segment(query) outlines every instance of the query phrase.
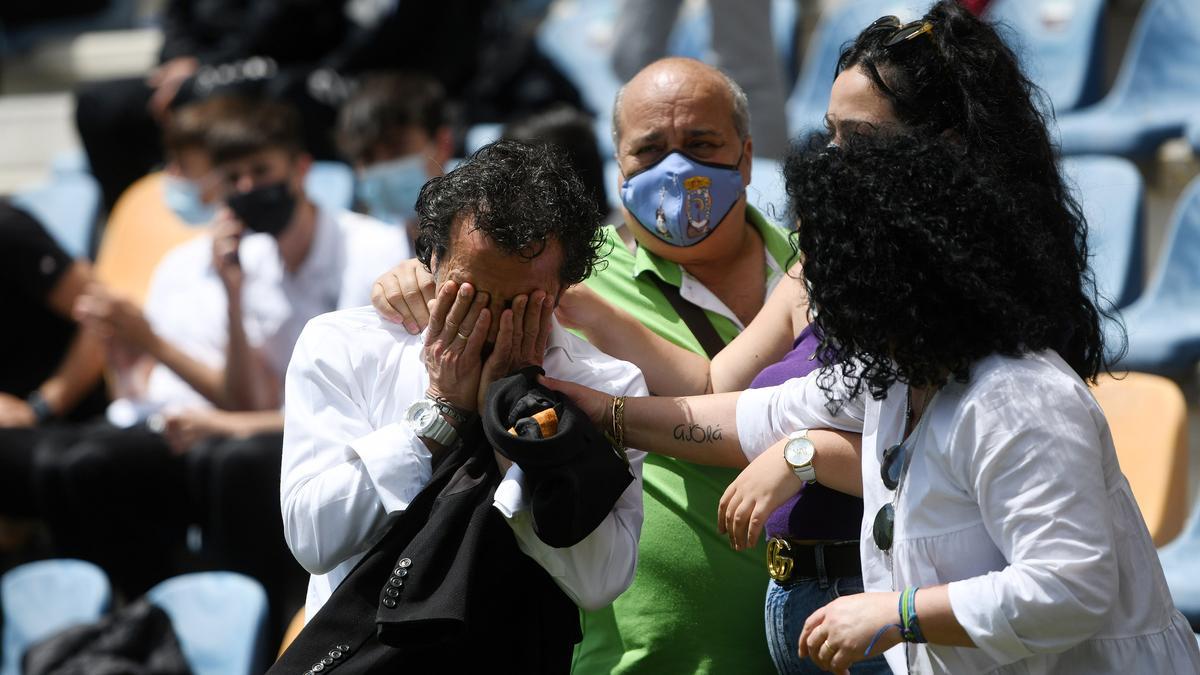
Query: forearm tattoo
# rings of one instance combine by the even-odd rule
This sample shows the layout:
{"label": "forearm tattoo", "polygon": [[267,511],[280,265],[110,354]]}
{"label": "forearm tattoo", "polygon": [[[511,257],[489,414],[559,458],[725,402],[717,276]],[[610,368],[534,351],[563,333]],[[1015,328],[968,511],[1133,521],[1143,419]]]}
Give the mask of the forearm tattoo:
{"label": "forearm tattoo", "polygon": [[673,436],[675,440],[684,441],[689,441],[699,443],[709,443],[719,441],[722,437],[722,433],[720,425],[713,426],[709,425],[702,425],[701,424],[681,424],[676,426],[673,431]]}

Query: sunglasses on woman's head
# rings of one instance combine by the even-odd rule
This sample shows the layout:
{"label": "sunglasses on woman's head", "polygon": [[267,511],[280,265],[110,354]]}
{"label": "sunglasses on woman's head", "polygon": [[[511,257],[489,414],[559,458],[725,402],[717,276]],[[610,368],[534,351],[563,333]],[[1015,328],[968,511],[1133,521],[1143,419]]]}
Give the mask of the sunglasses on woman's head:
{"label": "sunglasses on woman's head", "polygon": [[932,36],[933,27],[930,22],[922,20],[913,21],[907,24],[901,24],[899,18],[893,15],[881,17],[871,24],[868,30],[880,28],[890,28],[894,31],[884,40],[883,45],[884,49],[891,49],[899,45],[908,43],[925,34]]}

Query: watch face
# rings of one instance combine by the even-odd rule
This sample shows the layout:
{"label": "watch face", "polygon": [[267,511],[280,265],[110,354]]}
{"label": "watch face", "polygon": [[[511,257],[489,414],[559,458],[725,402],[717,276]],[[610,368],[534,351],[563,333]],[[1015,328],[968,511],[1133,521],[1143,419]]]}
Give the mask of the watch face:
{"label": "watch face", "polygon": [[810,440],[806,438],[793,438],[787,442],[784,448],[784,452],[785,460],[791,465],[796,467],[810,465],[815,452],[815,448]]}
{"label": "watch face", "polygon": [[425,430],[434,420],[438,413],[437,408],[427,401],[418,401],[411,405],[406,412],[405,417],[406,424],[411,428],[418,431]]}

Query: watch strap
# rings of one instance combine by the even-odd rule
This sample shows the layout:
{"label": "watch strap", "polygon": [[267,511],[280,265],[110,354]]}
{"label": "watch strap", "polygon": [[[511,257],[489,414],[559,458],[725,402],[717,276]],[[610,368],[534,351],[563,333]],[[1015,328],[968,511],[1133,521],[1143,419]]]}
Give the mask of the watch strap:
{"label": "watch strap", "polygon": [[457,443],[459,439],[458,430],[439,414],[433,420],[426,428],[417,433],[418,435],[433,441],[444,447],[450,447]]}
{"label": "watch strap", "polygon": [[36,425],[40,425],[56,417],[55,412],[39,391],[35,390],[27,396],[26,401],[34,415]]}

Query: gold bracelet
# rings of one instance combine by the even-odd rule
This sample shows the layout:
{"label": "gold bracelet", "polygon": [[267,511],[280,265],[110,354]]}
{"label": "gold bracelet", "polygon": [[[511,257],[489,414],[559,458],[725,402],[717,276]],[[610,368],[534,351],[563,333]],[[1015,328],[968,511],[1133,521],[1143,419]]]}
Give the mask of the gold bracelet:
{"label": "gold bracelet", "polygon": [[614,398],[613,409],[613,434],[616,445],[622,450],[625,448],[624,437],[624,415],[626,396],[619,396]]}

